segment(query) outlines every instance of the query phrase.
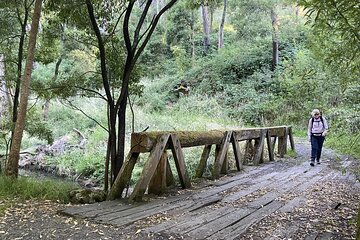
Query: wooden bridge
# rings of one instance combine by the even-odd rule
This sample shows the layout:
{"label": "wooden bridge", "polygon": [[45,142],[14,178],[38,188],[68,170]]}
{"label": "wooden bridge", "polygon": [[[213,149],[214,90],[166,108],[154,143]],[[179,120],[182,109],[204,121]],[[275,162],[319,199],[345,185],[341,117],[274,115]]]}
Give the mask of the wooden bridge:
{"label": "wooden bridge", "polygon": [[[130,177],[133,167],[140,153],[151,152],[147,161],[144,166],[143,171],[130,196],[131,204],[125,199],[121,199],[88,205],[76,206],[64,209],[61,213],[101,223],[108,224],[122,229],[127,228],[131,233],[123,238],[138,239],[243,239],[256,233],[257,237],[247,239],[330,239],[338,236],[328,231],[318,231],[303,236],[301,223],[294,220],[287,221],[285,228],[266,229],[267,223],[272,222],[274,218],[281,219],[291,218],[298,208],[308,208],[307,202],[313,194],[314,185],[324,185],[330,181],[345,181],[355,193],[359,197],[360,186],[353,181],[349,175],[343,175],[338,171],[330,168],[331,163],[329,155],[323,158],[328,160],[315,167],[310,167],[307,160],[309,147],[295,159],[274,161],[274,142],[278,139],[278,156],[283,156],[286,152],[287,140],[290,139],[290,146],[295,149],[290,127],[283,127],[248,129],[232,131],[215,131],[209,135],[194,131],[191,136],[203,136],[198,138],[189,137],[189,133],[137,133],[132,136],[132,149],[121,173],[128,179],[120,184],[125,186]],[[181,149],[185,147],[198,146],[204,147],[198,168],[197,174],[202,175],[203,167],[208,158],[210,150],[212,144],[216,146],[216,153],[213,174],[214,179],[205,185],[192,183],[192,188],[187,175],[185,163]],[[152,189],[159,193],[165,189],[169,182],[169,170],[165,150],[171,148],[183,190],[168,193],[159,197],[143,194]],[[230,142],[233,147],[237,171],[229,173],[226,155]],[[236,146],[239,141],[245,141],[245,153],[250,150],[253,140],[255,144],[250,159],[246,161],[246,155],[240,155],[239,146]],[[266,161],[263,156],[264,142],[266,143],[270,161]],[[329,198],[325,197],[320,204],[328,206],[335,203],[327,202]],[[350,193],[339,193],[349,199]],[[146,197],[146,201],[133,202]],[[228,175],[218,178],[227,171]],[[275,235],[279,238],[270,238]],[[253,164],[247,164],[251,160]]]}
{"label": "wooden bridge", "polygon": [[[304,157],[300,156],[295,159],[279,160],[262,164],[258,166],[245,166],[242,171],[212,182],[206,187],[194,185],[191,190],[186,189],[176,193],[152,199],[145,202],[130,204],[123,200],[117,200],[87,205],[75,206],[64,209],[62,213],[76,217],[84,218],[89,221],[97,223],[109,224],[118,228],[117,232],[132,232],[128,235],[122,235],[122,239],[291,239],[352,239],[332,235],[337,232],[329,233],[329,229],[320,229],[300,236],[303,227],[326,220],[326,212],[337,214],[351,207],[356,207],[356,202],[348,202],[352,195],[359,199],[360,186],[347,175],[330,168],[331,163],[339,161],[325,156],[326,162],[311,168]],[[335,190],[339,194],[329,191],[330,195],[321,196],[322,188],[327,186],[327,182],[341,188]],[[298,214],[318,211],[319,218],[304,216],[296,217]],[[343,191],[340,182],[352,189],[353,193]],[[279,226],[268,229],[266,224],[273,221]],[[335,195],[343,196],[343,200],[333,199]],[[341,203],[340,211],[333,210]],[[244,238],[258,233],[258,237]],[[342,219],[342,229],[346,222]],[[337,223],[332,222],[327,228]]]}
{"label": "wooden bridge", "polygon": [[[140,153],[150,152],[149,157],[144,167],[140,177],[129,198],[130,202],[141,200],[145,192],[159,194],[165,192],[166,187],[174,183],[173,175],[167,157],[167,149],[171,149],[182,188],[191,188],[191,183],[187,171],[186,165],[182,148],[203,146],[203,152],[196,171],[196,177],[201,178],[204,171],[210,154],[212,145],[216,145],[215,154],[215,159],[213,173],[215,179],[219,178],[221,174],[227,174],[229,170],[228,156],[230,142],[233,148],[237,171],[241,171],[244,163],[246,163],[249,156],[254,165],[258,165],[264,162],[263,152],[266,140],[268,152],[269,161],[274,161],[274,149],[277,138],[278,140],[278,153],[282,158],[287,150],[287,141],[289,138],[291,147],[294,150],[294,143],[292,133],[292,128],[288,126],[277,126],[279,127],[255,128],[250,128],[230,131],[184,132],[152,132],[134,133],[131,137],[131,149],[126,161],[113,185],[108,199],[111,200],[121,197],[124,190],[129,184],[133,170]],[[244,156],[241,156],[239,142],[246,141]],[[254,147],[252,143],[254,140]]]}

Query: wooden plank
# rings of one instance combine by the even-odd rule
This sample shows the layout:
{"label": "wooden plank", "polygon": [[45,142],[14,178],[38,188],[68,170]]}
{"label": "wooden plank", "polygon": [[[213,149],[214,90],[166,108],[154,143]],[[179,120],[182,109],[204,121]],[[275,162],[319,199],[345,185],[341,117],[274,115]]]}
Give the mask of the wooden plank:
{"label": "wooden plank", "polygon": [[175,184],[175,180],[170,166],[169,159],[167,159],[166,170],[166,185],[169,186],[173,186]]}
{"label": "wooden plank", "polygon": [[186,201],[181,201],[173,204],[169,204],[162,206],[158,206],[152,209],[148,209],[146,208],[141,211],[133,212],[132,214],[128,214],[124,216],[120,215],[111,216],[111,218],[107,218],[107,216],[104,216],[100,218],[94,218],[95,221],[103,223],[111,223],[111,225],[118,226],[125,226],[134,223],[134,222],[139,220],[144,219],[150,216],[168,211],[185,206],[192,202],[191,200],[184,200]]}
{"label": "wooden plank", "polygon": [[227,226],[228,227],[223,228],[210,236],[206,236],[207,239],[223,239],[230,240],[241,237],[241,234],[245,233],[246,230],[252,225],[260,221],[283,206],[283,203],[282,203],[278,201],[271,202],[271,203],[244,217],[239,219],[239,220],[232,224]]}
{"label": "wooden plank", "polygon": [[167,168],[168,156],[166,150],[165,150],[161,156],[161,157],[155,172],[151,180],[150,181],[148,188],[148,193],[155,194],[159,195],[160,194],[165,192],[167,184],[166,183],[166,172]]}
{"label": "wooden plank", "polygon": [[183,188],[190,188],[191,186],[190,178],[189,178],[186,167],[183,153],[180,142],[176,135],[171,133],[170,138],[170,147],[172,151],[179,177],[180,182]]}
{"label": "wooden plank", "polygon": [[195,211],[197,212],[191,212],[187,213],[183,218],[183,215],[179,216],[179,218],[161,223],[161,224],[149,227],[144,231],[150,233],[155,233],[164,232],[169,234],[178,233],[182,234],[182,235],[195,229],[202,225],[206,224],[232,212],[233,212],[233,208],[224,207],[213,209],[211,211],[203,212]]}
{"label": "wooden plank", "polygon": [[266,130],[264,129],[262,129],[260,133],[260,137],[259,139],[255,139],[255,148],[254,161],[254,165],[259,165],[261,157],[263,153],[264,146],[264,142],[266,134]]}
{"label": "wooden plank", "polygon": [[284,136],[278,137],[278,153],[281,158],[285,157],[284,156],[287,152],[287,142],[286,127],[282,130],[284,131]]}
{"label": "wooden plank", "polygon": [[276,142],[277,141],[277,137],[275,137],[277,136],[273,137],[272,144],[272,150],[274,154]]}
{"label": "wooden plank", "polygon": [[124,206],[127,204],[123,201],[119,200],[114,200],[112,201],[106,201],[98,203],[91,204],[85,205],[78,205],[70,207],[67,208],[59,211],[60,212],[63,214],[73,216],[73,215],[77,215],[81,216],[82,213],[92,211],[99,210],[103,211],[105,209],[116,207]]}
{"label": "wooden plank", "polygon": [[225,156],[228,150],[230,139],[232,135],[232,131],[228,131],[227,133],[226,131],[225,137],[224,137],[220,147],[219,151],[216,156],[214,166],[213,177],[217,179],[218,178],[220,177],[220,173],[224,162]]}
{"label": "wooden plank", "polygon": [[267,149],[268,149],[269,161],[274,161],[274,155],[273,146],[271,141],[271,137],[268,131],[267,131],[266,135]]}
{"label": "wooden plank", "polygon": [[242,208],[238,209],[234,208],[233,209],[230,213],[220,217],[215,220],[201,226],[187,233],[188,236],[193,239],[209,239],[209,237],[220,231],[225,228],[234,224],[240,220],[248,216],[255,211],[254,209],[246,208]]}
{"label": "wooden plank", "polygon": [[290,141],[290,145],[292,150],[295,151],[295,145],[293,137],[292,128],[293,127],[288,127],[288,134]]}
{"label": "wooden plank", "polygon": [[246,140],[245,148],[244,159],[244,164],[248,164],[250,159],[254,158],[253,157],[254,148],[252,142],[252,140]]}
{"label": "wooden plank", "polygon": [[207,161],[209,157],[211,150],[212,145],[205,145],[201,156],[200,161],[197,167],[195,176],[196,178],[200,178],[202,177],[206,167],[207,163]]}
{"label": "wooden plank", "polygon": [[222,163],[221,172],[219,173],[226,175],[228,173],[229,167],[228,155],[228,151],[226,151],[224,158],[223,165]]}
{"label": "wooden plank", "polygon": [[161,135],[158,139],[157,143],[154,148],[151,152],[149,158],[145,164],[142,172],[137,183],[134,188],[134,189],[129,198],[130,203],[131,202],[136,201],[140,201],[142,198],[152,177],[154,174],[160,160],[160,158],[166,147],[170,134],[164,134],[166,135]]}
{"label": "wooden plank", "polygon": [[122,196],[122,193],[125,188],[129,185],[133,169],[139,156],[139,153],[134,152],[130,151],[126,159],[115,180],[107,197],[107,200],[113,200]]}
{"label": "wooden plank", "polygon": [[241,171],[243,166],[242,165],[242,161],[241,157],[240,148],[238,141],[235,139],[237,139],[236,134],[234,131],[231,138],[231,141],[233,149],[235,159],[236,167],[238,171]]}

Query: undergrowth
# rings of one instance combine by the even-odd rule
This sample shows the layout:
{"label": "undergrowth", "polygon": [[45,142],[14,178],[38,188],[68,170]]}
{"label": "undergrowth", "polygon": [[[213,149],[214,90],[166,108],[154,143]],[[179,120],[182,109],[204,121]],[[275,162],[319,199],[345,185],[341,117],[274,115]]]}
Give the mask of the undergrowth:
{"label": "undergrowth", "polygon": [[60,181],[45,179],[47,180],[38,179],[27,177],[20,176],[16,179],[0,175],[0,199],[12,199],[27,200],[32,199],[45,200],[58,201],[64,203],[69,203],[69,192],[77,187],[73,183],[63,182],[58,182]]}

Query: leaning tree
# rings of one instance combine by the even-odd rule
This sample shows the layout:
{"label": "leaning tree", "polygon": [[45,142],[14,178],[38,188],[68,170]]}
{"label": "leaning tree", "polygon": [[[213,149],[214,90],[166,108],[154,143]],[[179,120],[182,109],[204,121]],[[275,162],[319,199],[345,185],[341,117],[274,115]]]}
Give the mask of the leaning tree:
{"label": "leaning tree", "polygon": [[[136,74],[137,63],[146,46],[149,42],[162,15],[175,4],[178,0],[170,0],[166,2],[156,11],[152,11],[153,0],[146,0],[142,1],[132,0],[76,0],[71,2],[63,0],[57,1],[53,0],[47,2],[48,7],[59,14],[70,25],[74,26],[78,29],[82,29],[87,32],[90,38],[94,40],[91,44],[96,46],[98,50],[98,57],[100,72],[99,80],[101,81],[101,88],[87,89],[106,101],[108,125],[106,129],[108,133],[108,139],[105,168],[105,190],[108,190],[108,182],[113,183],[119,172],[123,164],[125,156],[125,129],[126,112],[130,88],[139,78]],[[108,174],[110,170],[111,176],[109,181]]]}

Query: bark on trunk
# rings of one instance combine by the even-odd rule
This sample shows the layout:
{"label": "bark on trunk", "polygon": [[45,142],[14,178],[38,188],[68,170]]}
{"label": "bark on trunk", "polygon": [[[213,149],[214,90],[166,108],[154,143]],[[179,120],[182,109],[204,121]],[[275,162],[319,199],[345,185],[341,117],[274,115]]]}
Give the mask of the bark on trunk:
{"label": "bark on trunk", "polygon": [[218,48],[220,49],[224,47],[224,27],[226,15],[227,0],[224,0],[223,5],[224,3],[222,17],[219,29],[219,33]]}
{"label": "bark on trunk", "polygon": [[191,35],[192,51],[192,56],[191,54],[193,61],[195,58],[195,29],[194,24],[195,26],[195,15],[193,9],[191,12],[191,26],[190,24],[191,30]]}
{"label": "bark on trunk", "polygon": [[19,20],[21,27],[21,29],[18,52],[17,67],[17,78],[15,88],[13,104],[13,123],[15,123],[17,119],[18,111],[19,100],[20,92],[20,88],[22,76],[22,64],[24,48],[24,44],[26,35],[26,27],[28,19],[29,11],[26,5],[24,8],[24,17],[23,21],[22,21],[19,16],[18,22]]}
{"label": "bark on trunk", "polygon": [[4,55],[2,54],[0,54],[0,127],[1,129],[1,124],[4,119],[6,115],[8,103],[7,98],[7,88],[4,76],[5,76],[5,62]]}
{"label": "bark on trunk", "polygon": [[272,29],[273,32],[272,33],[272,69],[274,71],[279,62],[278,37],[277,38],[278,24],[277,15],[274,10],[273,8],[271,11]]}
{"label": "bark on trunk", "polygon": [[206,54],[208,54],[210,47],[210,27],[208,10],[208,6],[206,6],[203,4],[202,3],[200,7],[201,11],[201,15],[203,24],[203,32],[204,38],[203,36],[204,52]]}
{"label": "bark on trunk", "polygon": [[28,103],[28,98],[30,91],[30,83],[34,58],[36,47],[36,41],[37,35],[40,19],[41,14],[42,0],[36,0],[33,15],[30,33],[29,38],[29,43],[27,52],[27,56],[24,75],[22,81],[20,93],[20,102],[17,120],[16,121],[14,131],[12,138],[12,142],[10,150],[9,158],[5,173],[8,176],[18,177],[18,169],[19,155],[23,132],[25,124],[27,107]]}

